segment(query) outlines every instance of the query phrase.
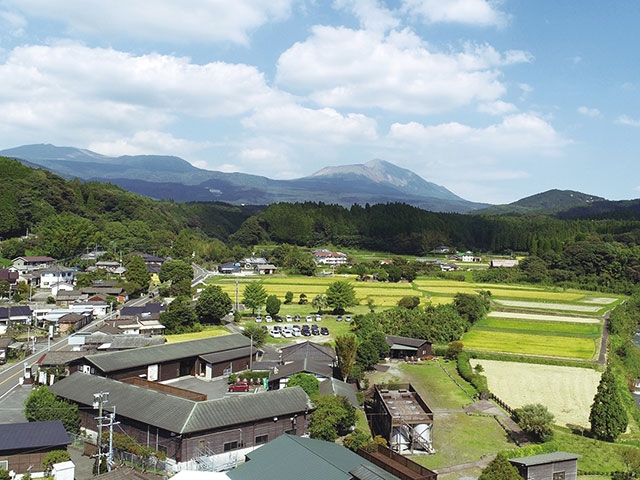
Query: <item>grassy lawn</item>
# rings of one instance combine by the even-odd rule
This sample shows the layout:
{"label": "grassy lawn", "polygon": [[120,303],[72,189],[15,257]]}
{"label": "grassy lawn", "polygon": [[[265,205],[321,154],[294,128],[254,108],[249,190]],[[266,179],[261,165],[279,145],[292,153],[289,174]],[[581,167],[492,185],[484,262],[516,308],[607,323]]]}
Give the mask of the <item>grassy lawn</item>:
{"label": "grassy lawn", "polygon": [[427,363],[413,365],[409,364],[401,364],[401,371],[404,377],[410,382],[433,411],[448,409],[461,409],[466,405],[472,402],[472,400],[467,392],[473,393],[473,387],[469,386],[457,373],[454,362],[448,364],[454,366],[453,371],[449,373],[466,389],[464,390],[457,386],[443,370],[440,363],[435,361]]}
{"label": "grassy lawn", "polygon": [[207,326],[200,332],[182,334],[170,335],[166,335],[166,339],[167,343],[176,343],[178,342],[194,340],[211,337],[229,334],[230,332],[223,326]]}
{"label": "grassy lawn", "polygon": [[556,428],[554,431],[554,439],[558,444],[560,451],[575,453],[583,456],[578,461],[578,466],[579,470],[587,472],[608,472],[620,470],[625,470],[621,457],[621,453],[624,449],[633,448],[638,448],[625,445],[600,441],[587,437],[571,433],[568,429],[562,428]]}
{"label": "grassy lawn", "polygon": [[474,328],[485,330],[512,332],[531,333],[543,332],[550,335],[580,336],[594,338],[599,338],[601,333],[601,327],[599,324],[587,323],[580,323],[528,320],[501,318],[485,318],[475,323]]}

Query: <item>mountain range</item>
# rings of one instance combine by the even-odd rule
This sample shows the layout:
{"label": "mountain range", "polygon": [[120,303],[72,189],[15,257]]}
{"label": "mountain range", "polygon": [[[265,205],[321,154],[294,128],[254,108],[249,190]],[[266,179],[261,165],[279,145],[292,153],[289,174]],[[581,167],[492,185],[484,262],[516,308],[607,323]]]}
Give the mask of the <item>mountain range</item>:
{"label": "mountain range", "polygon": [[158,199],[170,199],[178,202],[191,201],[219,201],[235,204],[263,205],[280,202],[298,202],[307,201],[339,204],[348,207],[354,204],[402,202],[430,211],[466,213],[490,205],[467,201],[441,186],[427,181],[410,171],[382,160],[376,159],[364,164],[323,168],[310,176],[288,180],[276,180],[261,176],[239,173],[228,173],[197,168],[185,160],[175,156],[147,155],[109,157],[84,149],[43,144],[33,144],[0,151],[0,155],[17,159],[46,169],[67,179],[78,178],[87,181],[110,182],[132,192]]}
{"label": "mountain range", "polygon": [[0,151],[0,155],[16,159],[29,166],[43,168],[68,179],[74,178],[115,184],[131,192],[157,199],[168,199],[178,202],[201,201],[218,201],[238,205],[265,205],[281,202],[321,202],[345,206],[401,202],[429,211],[479,214],[538,213],[552,214],[590,211],[607,212],[620,208],[635,208],[635,201],[611,202],[603,198],[570,190],[552,190],[521,199],[508,205],[492,205],[468,201],[456,195],[444,187],[425,180],[413,172],[377,158],[366,163],[323,168],[309,176],[288,180],[276,180],[261,176],[241,173],[230,173],[201,169],[176,156],[145,155],[110,157],[89,150],[72,147],[60,147],[48,144],[32,144]]}

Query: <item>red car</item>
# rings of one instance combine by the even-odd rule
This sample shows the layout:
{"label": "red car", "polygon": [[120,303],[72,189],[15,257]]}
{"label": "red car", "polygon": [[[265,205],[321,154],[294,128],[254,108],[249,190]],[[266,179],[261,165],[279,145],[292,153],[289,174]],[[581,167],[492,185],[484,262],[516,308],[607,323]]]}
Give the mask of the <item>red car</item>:
{"label": "red car", "polygon": [[248,392],[249,390],[249,385],[247,381],[240,381],[233,384],[230,384],[228,390],[230,392]]}

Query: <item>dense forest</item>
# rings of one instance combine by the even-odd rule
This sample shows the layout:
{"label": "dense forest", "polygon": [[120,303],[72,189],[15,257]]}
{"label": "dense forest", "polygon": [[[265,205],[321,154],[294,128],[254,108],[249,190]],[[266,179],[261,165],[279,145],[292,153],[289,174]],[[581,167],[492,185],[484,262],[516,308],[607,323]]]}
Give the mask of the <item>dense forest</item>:
{"label": "dense forest", "polygon": [[50,255],[59,259],[71,258],[94,248],[123,253],[137,250],[177,258],[195,257],[204,262],[220,262],[238,259],[254,252],[257,245],[290,245],[289,251],[298,252],[322,246],[344,249],[364,249],[388,252],[393,255],[429,256],[436,246],[446,245],[459,251],[472,250],[475,254],[530,255],[518,270],[479,273],[483,281],[521,281],[559,284],[630,293],[640,278],[640,216],[626,209],[623,215],[612,214],[606,218],[573,215],[569,218],[541,214],[467,215],[429,212],[400,203],[344,207],[319,203],[283,203],[266,206],[237,206],[220,203],[179,203],[154,200],[127,192],[114,185],[63,179],[44,170],[30,168],[12,159],[0,158],[0,231],[3,258],[13,258],[26,252]]}

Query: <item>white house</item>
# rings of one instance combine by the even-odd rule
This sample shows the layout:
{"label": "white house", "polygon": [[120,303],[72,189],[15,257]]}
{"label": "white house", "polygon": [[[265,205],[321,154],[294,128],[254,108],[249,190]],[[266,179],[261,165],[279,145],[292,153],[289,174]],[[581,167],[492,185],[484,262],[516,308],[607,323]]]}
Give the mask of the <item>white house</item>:
{"label": "white house", "polygon": [[54,285],[62,283],[73,284],[75,281],[76,270],[74,269],[62,266],[55,266],[57,267],[52,267],[41,270],[38,273],[40,277],[40,288],[49,289],[53,287]]}
{"label": "white house", "polygon": [[325,249],[318,249],[313,252],[314,259],[317,263],[327,265],[344,265],[348,263],[347,254],[340,252],[333,252],[329,250]]}

